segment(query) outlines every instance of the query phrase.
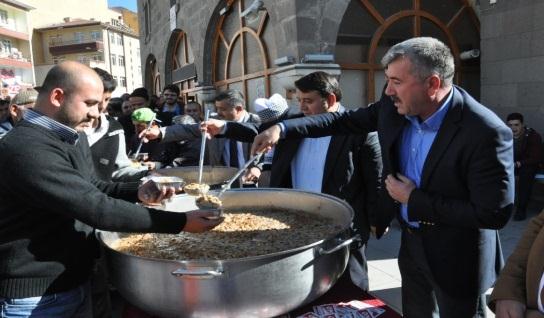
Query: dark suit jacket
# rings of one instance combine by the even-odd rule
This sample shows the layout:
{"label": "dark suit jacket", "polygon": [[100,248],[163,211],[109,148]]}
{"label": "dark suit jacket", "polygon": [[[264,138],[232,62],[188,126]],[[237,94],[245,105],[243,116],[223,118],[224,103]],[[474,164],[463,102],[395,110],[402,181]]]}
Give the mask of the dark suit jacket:
{"label": "dark suit jacket", "polygon": [[[162,143],[177,142],[184,140],[201,139],[200,124],[184,124],[186,125],[174,124],[163,129],[163,135],[161,141]],[[214,166],[224,166],[223,159],[223,150],[228,139],[224,138],[215,138],[206,141],[205,158],[205,163]],[[246,160],[250,158],[251,143],[256,133],[252,130],[253,137],[242,140],[240,141],[245,141],[242,146]],[[255,124],[260,123],[260,118],[256,115],[252,113],[246,113],[246,114],[241,122]]]}
{"label": "dark suit jacket", "polygon": [[[369,237],[369,218],[374,218],[382,166],[379,143],[377,134],[363,134],[357,134],[332,136],[327,152],[322,183],[321,192],[346,200],[354,208],[354,227],[365,243]],[[302,139],[281,140],[275,148],[270,180],[270,187],[292,188],[291,163],[298,150]],[[296,114],[289,113],[289,118],[303,117],[303,114]]]}
{"label": "dark suit jacket", "polygon": [[[503,227],[511,216],[514,194],[512,132],[494,113],[480,104],[461,88],[454,87],[452,104],[438,132],[425,162],[422,174],[421,186],[413,191],[408,202],[408,220],[430,223],[435,225],[420,224],[424,248],[429,266],[441,288],[458,297],[473,297],[483,292],[492,285],[502,264],[502,255],[496,229]],[[396,174],[399,170],[398,145],[403,129],[409,120],[398,114],[396,108],[387,96],[369,107],[343,113],[330,113],[285,121],[285,132],[288,139],[309,136],[315,137],[333,134],[346,134],[378,131],[382,151],[383,169],[383,179],[389,174]],[[388,194],[383,185],[379,201],[381,212],[375,223],[379,230],[383,231],[400,211],[400,207]]]}

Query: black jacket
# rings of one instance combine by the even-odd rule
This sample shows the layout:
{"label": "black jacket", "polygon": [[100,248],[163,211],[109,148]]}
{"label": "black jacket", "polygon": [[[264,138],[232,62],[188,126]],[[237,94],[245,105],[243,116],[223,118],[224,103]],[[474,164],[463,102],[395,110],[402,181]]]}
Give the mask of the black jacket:
{"label": "black jacket", "polygon": [[[502,257],[497,229],[502,228],[508,220],[512,212],[514,197],[514,181],[512,132],[494,113],[480,104],[461,88],[454,87],[452,103],[438,132],[424,164],[420,186],[411,193],[408,204],[408,217],[410,221],[420,222],[422,241],[429,266],[437,282],[446,292],[459,297],[476,297],[492,285],[502,264]],[[383,178],[400,171],[398,151],[403,129],[409,120],[398,113],[390,98],[386,97],[369,107],[343,113],[330,113],[284,121],[287,139],[309,136],[316,137],[333,134],[351,134],[377,130],[380,140],[383,164]],[[388,194],[383,185],[379,203],[380,213],[376,224],[382,232],[400,211],[400,207]]]}

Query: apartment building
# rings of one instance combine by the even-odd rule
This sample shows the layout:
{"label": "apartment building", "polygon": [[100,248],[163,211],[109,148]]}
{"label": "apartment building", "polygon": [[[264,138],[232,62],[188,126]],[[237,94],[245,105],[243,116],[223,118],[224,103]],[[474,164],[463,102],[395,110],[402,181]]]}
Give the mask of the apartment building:
{"label": "apartment building", "polygon": [[35,8],[30,14],[30,26],[32,30],[32,49],[36,83],[40,86],[48,71],[56,64],[64,60],[75,60],[93,67],[100,67],[110,72],[118,82],[118,88],[113,95],[118,96],[142,86],[141,64],[138,33],[126,23],[125,18],[130,20],[130,10],[117,8],[113,10],[108,7],[107,0],[79,1],[66,1],[61,4],[55,0],[23,0]]}
{"label": "apartment building", "polygon": [[32,87],[34,83],[34,77],[32,61],[32,52],[30,38],[30,31],[28,25],[28,12],[34,8],[18,1],[10,1],[2,0],[0,3],[0,73],[1,87],[0,94],[2,99],[9,95],[12,97],[23,87]]}
{"label": "apartment building", "polygon": [[120,23],[114,25],[110,22],[104,22],[92,20],[65,18],[63,22],[49,25],[34,29],[34,36],[38,37],[40,41],[35,41],[42,49],[36,49],[35,63],[36,83],[42,83],[48,71],[56,64],[65,60],[75,60],[92,67],[97,67],[107,70],[118,81],[118,89],[113,93],[115,97],[141,86],[141,73],[139,53],[139,42],[138,35]]}
{"label": "apartment building", "polygon": [[139,24],[138,17],[137,13],[123,7],[110,7],[110,9],[120,14],[125,25],[126,25],[130,28],[137,33],[139,33]]}

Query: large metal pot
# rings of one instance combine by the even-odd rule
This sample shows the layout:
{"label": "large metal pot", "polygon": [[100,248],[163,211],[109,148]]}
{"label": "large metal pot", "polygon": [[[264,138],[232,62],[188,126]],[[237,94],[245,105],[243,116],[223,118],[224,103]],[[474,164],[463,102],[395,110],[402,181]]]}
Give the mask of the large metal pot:
{"label": "large metal pot", "polygon": [[[272,317],[292,310],[315,299],[326,292],[337,280],[346,268],[349,252],[348,247],[355,238],[350,238],[349,226],[353,215],[351,207],[343,201],[328,195],[285,189],[239,189],[226,191],[222,198],[225,210],[242,209],[262,210],[278,209],[301,210],[314,214],[332,218],[336,224],[340,224],[343,228],[335,235],[299,248],[261,256],[219,261],[201,260],[182,260],[176,261],[144,258],[126,254],[113,250],[108,246],[124,234],[111,232],[99,232],[99,239],[104,243],[110,271],[110,280],[127,300],[151,314],[163,317]],[[194,198],[182,194],[166,205],[165,209],[170,210],[185,211],[195,209]]]}
{"label": "large metal pot", "polygon": [[[208,184],[213,188],[218,188],[228,180],[235,175],[238,169],[232,167],[218,166],[204,166],[203,169],[202,182]],[[162,175],[169,176],[174,176],[182,178],[187,183],[194,183],[198,182],[198,166],[187,166],[185,167],[180,167],[160,169],[156,171],[158,173]]]}

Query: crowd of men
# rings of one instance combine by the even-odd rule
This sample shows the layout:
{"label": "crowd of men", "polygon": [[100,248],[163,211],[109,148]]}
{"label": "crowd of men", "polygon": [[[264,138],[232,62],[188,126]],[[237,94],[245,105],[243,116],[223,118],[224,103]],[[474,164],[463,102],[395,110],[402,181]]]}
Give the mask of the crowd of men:
{"label": "crowd of men", "polygon": [[[0,309],[6,317],[104,317],[111,316],[93,229],[168,233],[209,231],[223,219],[210,217],[210,212],[194,211],[184,214],[156,210],[133,202],[156,203],[173,196],[177,189],[157,187],[150,182],[139,185],[140,179],[158,168],[198,165],[201,134],[209,134],[205,150],[205,164],[240,168],[256,152],[265,152],[263,159],[246,170],[239,186],[265,186],[296,189],[329,194],[348,202],[355,212],[351,230],[362,238],[351,246],[348,273],[354,285],[368,291],[368,280],[365,248],[371,235],[381,238],[395,218],[403,229],[398,262],[402,277],[402,300],[404,317],[485,317],[485,292],[498,279],[503,263],[498,233],[515,210],[515,220],[524,220],[535,174],[542,160],[540,135],[523,125],[523,115],[516,113],[509,115],[506,123],[452,82],[456,67],[449,48],[435,38],[409,38],[391,47],[382,60],[387,81],[380,101],[352,110],[342,104],[342,93],[337,78],[325,72],[313,72],[295,81],[297,105],[291,108],[280,94],[254,100],[255,114],[248,111],[245,95],[236,90],[217,91],[212,117],[204,122],[204,108],[199,102],[182,100],[178,85],[166,85],[160,96],[151,96],[144,87],[117,98],[110,98],[118,84],[108,72],[73,62],[61,62],[49,72],[39,90],[23,90],[8,103],[0,103],[0,198]],[[542,284],[525,285],[525,270],[532,244],[544,222],[540,216],[533,223],[507,274],[501,275],[490,305],[500,317],[524,317],[525,313],[541,313]],[[544,279],[542,267],[530,271],[536,280]],[[515,175],[519,186],[515,208]],[[544,243],[536,253],[542,256]]]}

